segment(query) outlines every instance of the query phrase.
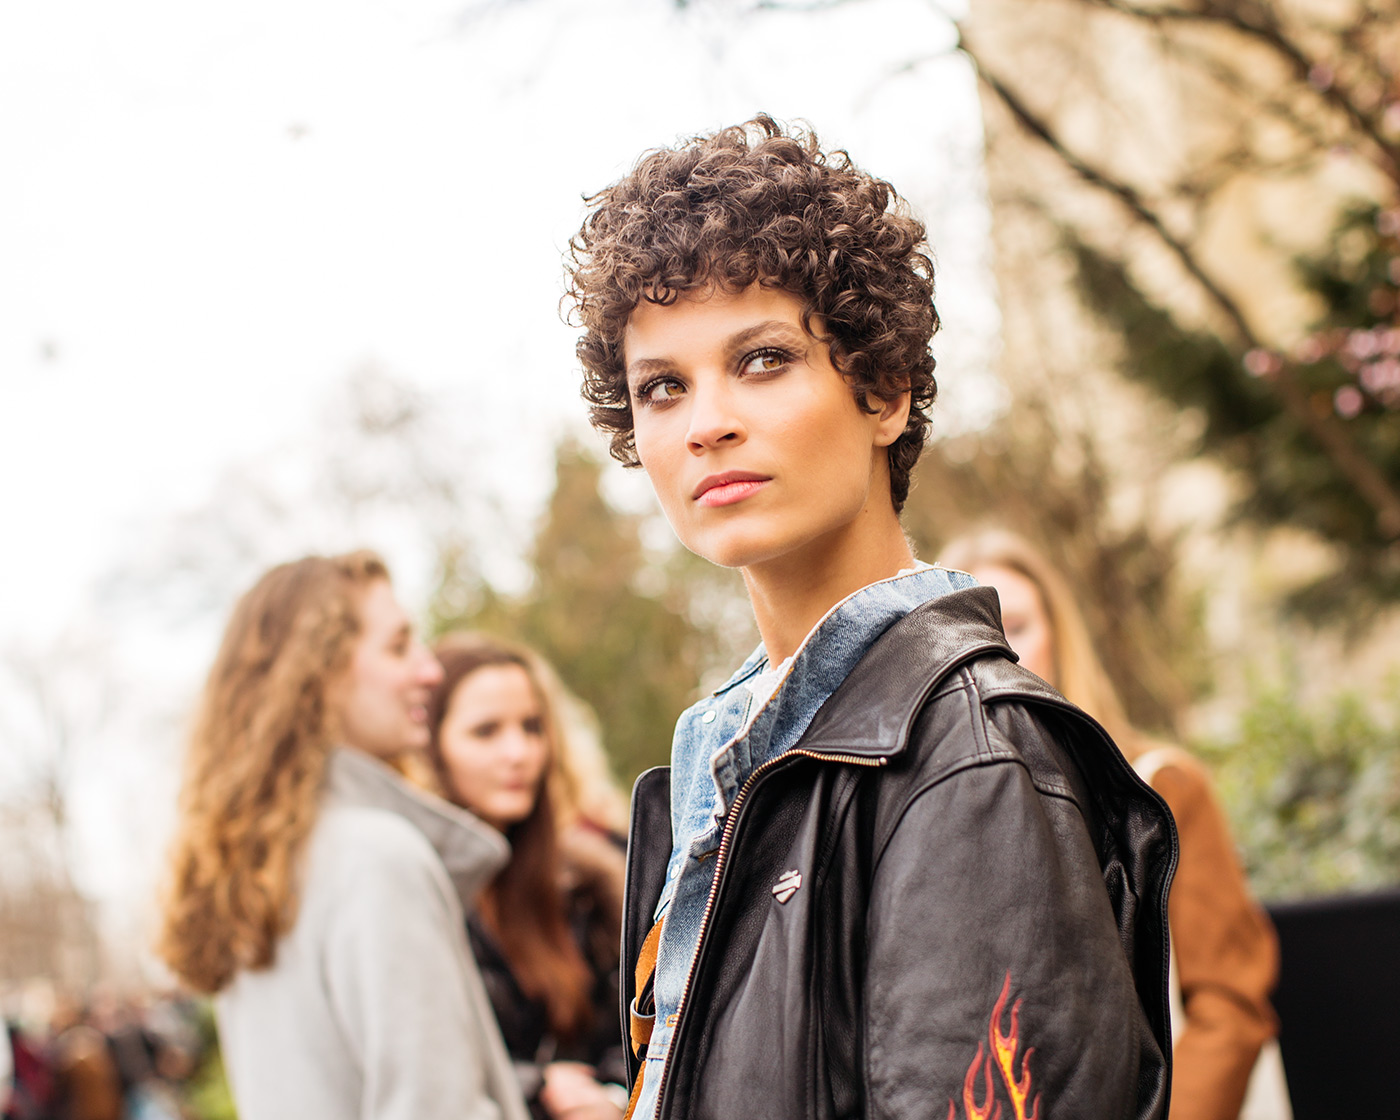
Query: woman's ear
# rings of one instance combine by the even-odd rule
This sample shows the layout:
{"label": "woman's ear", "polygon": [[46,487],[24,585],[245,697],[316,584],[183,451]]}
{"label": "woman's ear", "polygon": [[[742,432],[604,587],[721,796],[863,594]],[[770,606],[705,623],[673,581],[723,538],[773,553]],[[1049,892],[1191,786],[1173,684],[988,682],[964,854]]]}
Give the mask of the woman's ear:
{"label": "woman's ear", "polygon": [[911,394],[907,389],[894,397],[882,401],[877,415],[875,446],[887,447],[893,444],[903,433],[907,424],[911,405]]}

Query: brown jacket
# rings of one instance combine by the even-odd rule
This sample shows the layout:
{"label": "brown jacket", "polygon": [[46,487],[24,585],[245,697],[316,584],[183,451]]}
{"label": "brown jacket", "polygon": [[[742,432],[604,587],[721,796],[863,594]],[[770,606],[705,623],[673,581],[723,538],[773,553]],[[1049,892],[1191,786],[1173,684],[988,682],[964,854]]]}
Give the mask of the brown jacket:
{"label": "brown jacket", "polygon": [[67,1029],[59,1038],[56,1045],[55,1070],[59,1099],[55,1114],[62,1120],[121,1120],[125,1113],[120,1077],[104,1036],[91,1026],[80,1024]]}
{"label": "brown jacket", "polygon": [[1148,779],[1173,812],[1179,834],[1180,860],[1167,908],[1186,1019],[1183,1029],[1176,1025],[1170,1120],[1236,1120],[1260,1046],[1277,1034],[1277,1020],[1267,998],[1277,978],[1279,956],[1276,935],[1268,918],[1251,896],[1222,810],[1205,767],[1187,752],[1173,747],[1151,749],[1157,765]]}

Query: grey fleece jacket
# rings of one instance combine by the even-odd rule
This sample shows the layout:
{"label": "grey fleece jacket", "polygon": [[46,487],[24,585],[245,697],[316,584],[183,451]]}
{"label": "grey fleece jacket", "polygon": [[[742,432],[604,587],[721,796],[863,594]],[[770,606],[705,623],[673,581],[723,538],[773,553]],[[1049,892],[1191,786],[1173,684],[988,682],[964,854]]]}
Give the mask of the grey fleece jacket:
{"label": "grey fleece jacket", "polygon": [[361,752],[340,748],[332,752],[320,814],[305,853],[295,926],[277,944],[271,968],[241,971],[214,1003],[226,1065],[240,1120],[528,1120],[528,1114],[464,933],[463,906],[508,859],[508,845],[500,834],[469,814],[417,792],[386,766]]}

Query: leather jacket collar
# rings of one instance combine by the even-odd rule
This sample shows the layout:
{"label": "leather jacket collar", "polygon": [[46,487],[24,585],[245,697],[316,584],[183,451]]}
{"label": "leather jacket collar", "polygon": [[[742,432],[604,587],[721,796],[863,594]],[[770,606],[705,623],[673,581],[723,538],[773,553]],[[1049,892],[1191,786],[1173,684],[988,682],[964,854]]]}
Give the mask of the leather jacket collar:
{"label": "leather jacket collar", "polygon": [[[960,665],[994,651],[1015,662],[1017,655],[1008,647],[1001,625],[998,598],[991,588],[978,587],[922,604],[879,638],[815,716],[803,738],[803,748],[869,757],[894,758],[906,748],[914,720],[939,682]],[[918,668],[917,686],[911,688],[910,669],[916,649]]]}

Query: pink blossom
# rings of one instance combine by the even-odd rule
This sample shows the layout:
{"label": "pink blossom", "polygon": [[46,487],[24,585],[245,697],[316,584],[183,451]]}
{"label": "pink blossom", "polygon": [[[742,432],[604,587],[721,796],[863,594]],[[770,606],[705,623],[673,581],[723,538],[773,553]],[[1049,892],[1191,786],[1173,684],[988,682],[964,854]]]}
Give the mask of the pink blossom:
{"label": "pink blossom", "polygon": [[1355,386],[1345,385],[1338,388],[1334,395],[1334,407],[1337,414],[1344,419],[1351,419],[1358,415],[1364,406],[1364,399],[1361,393]]}
{"label": "pink blossom", "polygon": [[1346,352],[1352,357],[1363,360],[1373,357],[1380,351],[1380,342],[1373,331],[1358,330],[1350,333],[1345,344]]}
{"label": "pink blossom", "polygon": [[1256,377],[1268,377],[1278,372],[1282,364],[1280,358],[1271,351],[1261,348],[1255,348],[1246,353],[1243,360],[1244,367],[1249,374]]}
{"label": "pink blossom", "polygon": [[1400,389],[1400,362],[1393,358],[1388,358],[1365,365],[1359,373],[1359,379],[1363,387],[1373,395],[1380,396],[1391,390]]}

